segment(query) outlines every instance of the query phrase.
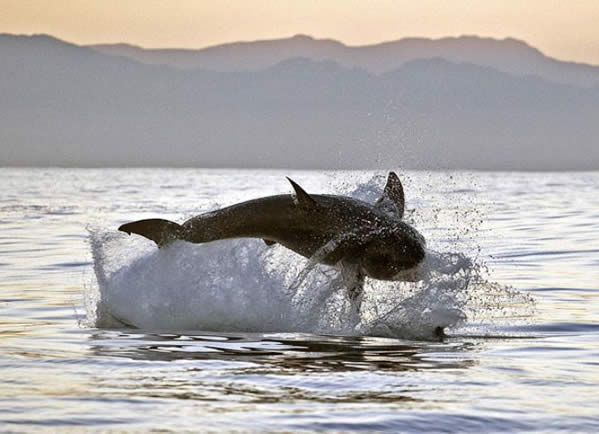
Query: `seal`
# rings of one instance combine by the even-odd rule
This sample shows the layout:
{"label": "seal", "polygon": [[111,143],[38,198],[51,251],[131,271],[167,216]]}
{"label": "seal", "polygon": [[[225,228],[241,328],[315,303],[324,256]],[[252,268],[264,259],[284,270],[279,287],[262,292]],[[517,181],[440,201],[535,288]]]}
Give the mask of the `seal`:
{"label": "seal", "polygon": [[[405,206],[404,189],[395,172],[390,172],[382,195],[374,205],[346,196],[309,194],[295,182],[287,177],[294,190],[294,194],[275,195],[247,201],[196,216],[181,224],[161,219],[146,219],[125,224],[119,227],[119,231],[141,235],[155,242],[159,247],[163,247],[178,239],[193,243],[204,243],[217,240],[237,238],[262,238],[268,245],[279,244],[317,263],[329,265],[340,264],[354,271],[358,283],[363,281],[364,276],[381,280],[415,280],[413,272],[425,258],[425,239],[417,230],[402,220]],[[354,290],[350,290],[350,298],[357,298],[361,293],[361,284],[356,284]]]}

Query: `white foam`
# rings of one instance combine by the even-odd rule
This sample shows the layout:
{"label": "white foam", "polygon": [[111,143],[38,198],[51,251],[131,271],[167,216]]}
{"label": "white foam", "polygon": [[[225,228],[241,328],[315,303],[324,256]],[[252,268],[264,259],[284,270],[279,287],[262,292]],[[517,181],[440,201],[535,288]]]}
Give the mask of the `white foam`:
{"label": "white foam", "polygon": [[[487,287],[480,275],[480,268],[463,254],[428,252],[419,273],[423,279],[416,282],[389,282],[366,279],[363,303],[359,313],[349,300],[343,271],[314,263],[280,246],[267,247],[261,240],[251,239],[224,240],[200,245],[178,242],[159,250],[153,243],[141,237],[100,229],[89,229],[96,281],[87,291],[89,322],[97,327],[114,327],[131,326],[159,331],[205,330],[227,332],[298,332],[385,336],[405,338],[432,338],[438,327],[457,327],[472,314],[471,306],[480,305]],[[381,181],[376,176],[353,192],[353,196],[376,197],[372,190],[380,191]]]}

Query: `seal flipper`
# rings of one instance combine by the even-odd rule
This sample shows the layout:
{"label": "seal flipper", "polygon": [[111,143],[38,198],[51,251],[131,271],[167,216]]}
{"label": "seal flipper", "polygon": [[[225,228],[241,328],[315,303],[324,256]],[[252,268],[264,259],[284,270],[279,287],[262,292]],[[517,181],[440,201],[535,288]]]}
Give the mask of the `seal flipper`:
{"label": "seal flipper", "polygon": [[178,239],[183,239],[183,227],[176,223],[162,219],[145,219],[121,225],[118,230],[129,234],[134,233],[140,235],[153,241],[161,248]]}
{"label": "seal flipper", "polygon": [[348,292],[348,296],[351,302],[356,303],[357,310],[359,310],[362,301],[365,276],[360,267],[355,264],[347,263],[342,260],[341,263],[342,275]]}
{"label": "seal flipper", "polygon": [[268,239],[263,239],[264,243],[269,247],[274,245],[277,244],[276,242]]}
{"label": "seal flipper", "polygon": [[288,180],[291,184],[294,189],[295,193],[295,201],[297,205],[307,208],[312,207],[317,205],[316,201],[304,190],[298,184],[294,182],[291,178],[287,177]]}
{"label": "seal flipper", "polygon": [[357,264],[349,263],[341,259],[341,274],[347,293],[350,304],[350,312],[352,325],[355,326],[359,323],[361,319],[360,315],[364,292],[365,275]]}
{"label": "seal flipper", "polygon": [[405,207],[405,197],[403,187],[399,178],[395,172],[389,172],[386,184],[381,197],[377,201],[374,206],[386,213],[403,218]]}

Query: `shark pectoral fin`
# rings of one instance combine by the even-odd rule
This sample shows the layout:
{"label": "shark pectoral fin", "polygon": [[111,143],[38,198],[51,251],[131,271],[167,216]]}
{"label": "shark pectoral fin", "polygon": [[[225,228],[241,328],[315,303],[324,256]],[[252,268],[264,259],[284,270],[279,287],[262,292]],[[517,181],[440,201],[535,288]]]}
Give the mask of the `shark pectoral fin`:
{"label": "shark pectoral fin", "polygon": [[389,172],[386,185],[385,185],[382,196],[378,199],[374,206],[386,213],[398,216],[400,219],[403,217],[405,208],[405,199],[403,187],[399,178],[394,172]]}
{"label": "shark pectoral fin", "polygon": [[289,177],[286,177],[291,184],[294,189],[295,193],[295,203],[299,206],[306,208],[311,208],[317,206],[316,202],[311,196]]}
{"label": "shark pectoral fin", "polygon": [[269,247],[274,245],[277,244],[276,242],[268,239],[263,239],[264,243],[268,246],[269,246]]}

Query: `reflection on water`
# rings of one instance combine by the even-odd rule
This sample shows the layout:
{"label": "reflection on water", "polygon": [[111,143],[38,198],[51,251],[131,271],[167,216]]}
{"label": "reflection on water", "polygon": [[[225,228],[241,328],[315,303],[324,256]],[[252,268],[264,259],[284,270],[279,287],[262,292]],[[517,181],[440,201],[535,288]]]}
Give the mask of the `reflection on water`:
{"label": "reflection on water", "polygon": [[[131,398],[154,398],[184,400],[207,400],[213,402],[256,404],[274,403],[281,405],[299,402],[332,403],[396,403],[408,401],[419,402],[424,400],[413,395],[421,386],[405,383],[402,388],[394,389],[384,386],[388,379],[406,371],[419,372],[439,370],[460,371],[473,366],[476,362],[469,354],[477,349],[475,344],[463,343],[422,343],[400,342],[390,339],[304,335],[214,334],[148,334],[125,331],[99,331],[89,336],[91,350],[95,356],[154,362],[174,362],[175,366],[157,370],[137,369],[103,373],[94,376],[94,381],[99,393]],[[360,375],[364,371],[372,372],[372,376],[365,378]]]}
{"label": "reflection on water", "polygon": [[278,373],[325,372],[340,372],[358,370],[396,371],[438,369],[465,369],[475,362],[466,356],[477,347],[473,343],[446,343],[416,342],[357,337],[321,336],[306,335],[303,340],[301,334],[279,335],[266,335],[250,334],[246,335],[200,334],[144,334],[127,330],[115,331],[101,330],[90,335],[90,350],[96,355],[153,361],[210,360],[251,363],[259,370],[265,369],[274,370]]}

